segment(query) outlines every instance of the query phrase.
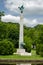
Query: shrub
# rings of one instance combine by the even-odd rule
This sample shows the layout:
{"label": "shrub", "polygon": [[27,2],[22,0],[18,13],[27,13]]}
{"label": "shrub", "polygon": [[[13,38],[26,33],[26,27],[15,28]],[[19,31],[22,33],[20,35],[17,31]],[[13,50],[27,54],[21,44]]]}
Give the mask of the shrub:
{"label": "shrub", "polygon": [[12,44],[13,43],[6,39],[2,40],[4,41],[0,41],[0,55],[10,55],[14,53],[14,45]]}
{"label": "shrub", "polygon": [[29,44],[27,45],[24,46],[24,47],[26,51],[27,52],[31,52],[31,45]]}
{"label": "shrub", "polygon": [[40,44],[40,51],[39,53],[42,57],[43,55],[43,44]]}
{"label": "shrub", "polygon": [[27,52],[31,52],[31,48],[32,42],[31,38],[27,37],[26,35],[24,39],[25,43],[24,47]]}
{"label": "shrub", "polygon": [[42,44],[37,44],[36,47],[36,54],[43,56],[43,44],[41,43]]}
{"label": "shrub", "polygon": [[40,45],[38,44],[36,44],[36,54],[40,55],[39,54],[40,48]]}

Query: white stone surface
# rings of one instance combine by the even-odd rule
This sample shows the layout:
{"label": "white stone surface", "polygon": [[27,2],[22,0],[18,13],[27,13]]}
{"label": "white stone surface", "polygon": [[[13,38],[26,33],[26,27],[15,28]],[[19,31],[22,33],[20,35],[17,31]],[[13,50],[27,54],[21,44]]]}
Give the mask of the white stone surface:
{"label": "white stone surface", "polygon": [[32,65],[28,63],[24,64],[15,64],[18,65]]}
{"label": "white stone surface", "polygon": [[17,54],[18,54],[22,56],[31,56],[31,53],[25,52],[25,49],[17,49]]}
{"label": "white stone surface", "polygon": [[31,53],[30,53],[24,52],[26,53],[20,53],[21,56],[31,56]]}
{"label": "white stone surface", "polygon": [[17,49],[17,53],[25,53],[25,49]]}
{"label": "white stone surface", "polygon": [[23,13],[21,13],[20,16],[20,28],[19,39],[19,48],[21,48],[21,43],[23,43]]}

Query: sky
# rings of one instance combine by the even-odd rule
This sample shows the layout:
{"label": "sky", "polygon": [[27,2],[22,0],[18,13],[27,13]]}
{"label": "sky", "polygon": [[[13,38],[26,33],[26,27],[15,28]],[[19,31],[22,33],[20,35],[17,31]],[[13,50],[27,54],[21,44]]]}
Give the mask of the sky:
{"label": "sky", "polygon": [[23,16],[24,14],[24,19],[23,24],[28,27],[33,27],[39,24],[42,24],[43,26],[43,0],[0,0],[0,11],[4,11],[5,12],[5,16],[2,16],[2,21],[5,22],[19,23],[20,21],[20,10],[17,8],[23,4],[24,6],[24,11]]}

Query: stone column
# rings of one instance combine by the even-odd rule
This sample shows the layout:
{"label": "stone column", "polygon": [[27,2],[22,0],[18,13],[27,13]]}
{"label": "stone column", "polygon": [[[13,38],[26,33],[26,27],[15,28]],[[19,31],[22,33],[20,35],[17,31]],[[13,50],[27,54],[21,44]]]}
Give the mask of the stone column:
{"label": "stone column", "polygon": [[23,39],[23,13],[21,13],[20,16],[20,28],[19,39],[19,48],[22,49]]}

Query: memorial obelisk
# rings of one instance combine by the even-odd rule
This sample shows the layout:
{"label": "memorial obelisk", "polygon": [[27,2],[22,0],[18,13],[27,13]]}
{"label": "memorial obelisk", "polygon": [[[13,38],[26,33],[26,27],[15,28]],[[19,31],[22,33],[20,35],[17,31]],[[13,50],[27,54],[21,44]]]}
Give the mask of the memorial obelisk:
{"label": "memorial obelisk", "polygon": [[26,52],[24,48],[23,50],[24,41],[23,40],[24,35],[23,34],[24,32],[23,31],[24,27],[23,29],[24,24],[23,26],[24,19],[23,14],[24,6],[23,5],[20,7],[18,7],[20,11],[20,27],[19,38],[19,49],[17,49],[17,54],[23,55],[26,56],[24,55],[28,56],[26,55],[31,56],[31,53]]}
{"label": "memorial obelisk", "polygon": [[18,7],[20,11],[20,28],[19,39],[19,49],[20,49],[24,48],[22,47],[24,43],[23,40],[23,14],[24,6],[23,5],[20,7]]}
{"label": "memorial obelisk", "polygon": [[24,55],[25,51],[25,49],[23,49],[24,42],[23,39],[23,32],[24,34],[23,29],[23,14],[24,6],[23,5],[20,7],[18,7],[20,11],[20,26],[19,37],[19,49],[17,49],[17,53],[21,55]]}

